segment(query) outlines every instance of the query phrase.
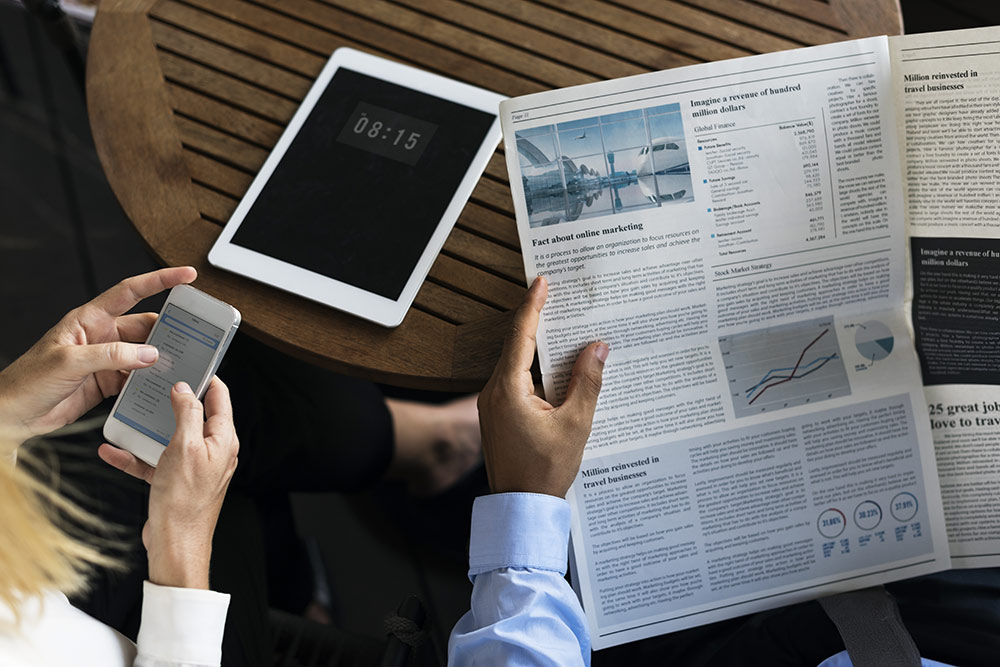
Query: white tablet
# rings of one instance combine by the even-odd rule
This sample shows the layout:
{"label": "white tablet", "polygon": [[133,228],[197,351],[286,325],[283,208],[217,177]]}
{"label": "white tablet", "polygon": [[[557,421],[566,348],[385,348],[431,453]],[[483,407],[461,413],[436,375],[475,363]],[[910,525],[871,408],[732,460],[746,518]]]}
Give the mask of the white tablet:
{"label": "white tablet", "polygon": [[333,53],[208,255],[212,264],[390,327],[399,325],[500,140],[498,106],[503,97],[494,93],[343,47]]}

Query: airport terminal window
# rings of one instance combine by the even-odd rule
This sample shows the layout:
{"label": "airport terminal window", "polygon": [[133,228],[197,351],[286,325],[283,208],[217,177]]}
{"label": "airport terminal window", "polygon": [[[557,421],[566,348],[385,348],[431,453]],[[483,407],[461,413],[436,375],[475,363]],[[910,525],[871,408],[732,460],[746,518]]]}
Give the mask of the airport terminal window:
{"label": "airport terminal window", "polygon": [[670,104],[527,129],[516,133],[522,181],[531,226],[535,227],[660,206],[665,204],[693,201],[689,164],[679,104]]}

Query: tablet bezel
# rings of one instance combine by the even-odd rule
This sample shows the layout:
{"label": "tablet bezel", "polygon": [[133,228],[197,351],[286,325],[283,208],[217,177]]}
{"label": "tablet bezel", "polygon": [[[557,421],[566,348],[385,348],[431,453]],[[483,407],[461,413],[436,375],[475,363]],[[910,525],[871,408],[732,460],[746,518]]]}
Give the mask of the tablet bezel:
{"label": "tablet bezel", "polygon": [[[210,264],[324,304],[387,327],[396,327],[402,322],[426,276],[501,139],[499,104],[506,97],[492,92],[348,48],[339,48],[332,54],[208,254]],[[398,298],[394,300],[247,248],[232,244],[232,238],[337,70],[342,67],[391,83],[473,108],[496,116],[466,171]]]}

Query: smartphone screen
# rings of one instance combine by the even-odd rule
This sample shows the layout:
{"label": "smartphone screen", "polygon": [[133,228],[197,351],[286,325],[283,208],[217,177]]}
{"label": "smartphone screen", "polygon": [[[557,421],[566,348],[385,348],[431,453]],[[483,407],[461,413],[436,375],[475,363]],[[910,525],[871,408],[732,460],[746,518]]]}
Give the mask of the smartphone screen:
{"label": "smartphone screen", "polygon": [[168,302],[163,313],[157,321],[148,342],[159,350],[159,358],[153,366],[134,371],[125,394],[118,404],[114,418],[166,446],[175,431],[175,421],[170,400],[171,387],[179,381],[185,381],[195,390],[212,362],[213,357],[224,339],[225,331]]}

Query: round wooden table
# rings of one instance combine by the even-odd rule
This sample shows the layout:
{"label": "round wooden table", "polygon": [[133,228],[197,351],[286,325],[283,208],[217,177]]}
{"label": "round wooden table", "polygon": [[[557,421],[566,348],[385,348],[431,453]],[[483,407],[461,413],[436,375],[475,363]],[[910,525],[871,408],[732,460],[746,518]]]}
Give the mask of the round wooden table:
{"label": "round wooden table", "polygon": [[897,0],[488,0],[102,0],[91,37],[86,75],[89,116],[99,157],[119,201],[160,262],[170,265],[193,264],[199,271],[198,287],[235,305],[243,313],[243,329],[271,346],[337,371],[398,385],[432,389],[477,390],[486,382],[499,353],[511,311],[524,295],[524,276],[502,148],[495,154],[401,326],[387,329],[207,265],[207,252],[331,52],[341,46],[351,46],[511,96],[701,62],[879,34],[900,34],[902,26]]}

